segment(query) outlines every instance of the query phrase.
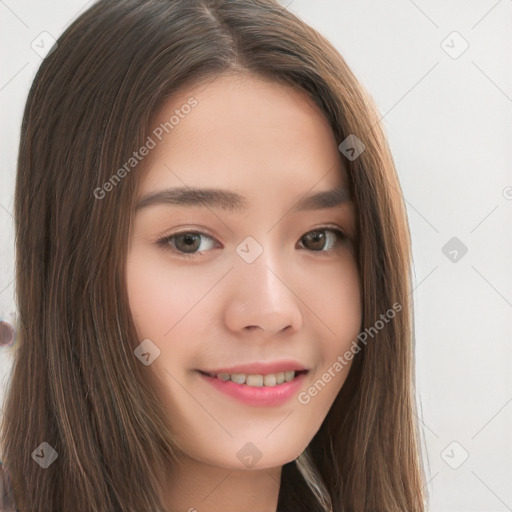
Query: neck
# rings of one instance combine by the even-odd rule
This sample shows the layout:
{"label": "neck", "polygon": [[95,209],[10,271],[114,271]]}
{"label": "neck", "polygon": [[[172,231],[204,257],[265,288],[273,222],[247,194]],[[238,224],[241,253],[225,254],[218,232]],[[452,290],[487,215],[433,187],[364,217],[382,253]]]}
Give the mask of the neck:
{"label": "neck", "polygon": [[201,511],[216,512],[239,512],[247,509],[253,512],[276,512],[279,492],[282,467],[253,470],[234,470],[213,466],[204,462],[187,458],[181,460],[179,464],[174,466],[168,473],[166,488],[162,490],[162,502],[167,512],[197,512]]}

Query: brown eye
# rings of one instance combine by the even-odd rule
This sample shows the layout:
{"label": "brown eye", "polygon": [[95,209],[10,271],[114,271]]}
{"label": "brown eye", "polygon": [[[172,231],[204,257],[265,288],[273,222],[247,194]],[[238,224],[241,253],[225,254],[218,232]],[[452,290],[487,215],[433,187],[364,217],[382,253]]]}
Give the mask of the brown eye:
{"label": "brown eye", "polygon": [[174,244],[177,249],[182,252],[188,252],[192,253],[196,251],[199,247],[201,242],[201,236],[195,233],[187,233],[185,234],[179,235],[174,238]]}
{"label": "brown eye", "polygon": [[209,249],[215,248],[216,240],[204,233],[198,232],[188,231],[167,236],[157,240],[157,244],[160,246],[170,250],[180,256],[189,257],[200,255]]}
{"label": "brown eye", "polygon": [[343,233],[339,230],[331,228],[325,228],[312,231],[304,235],[301,240],[306,249],[318,252],[328,252],[333,249],[337,241],[343,238]]}

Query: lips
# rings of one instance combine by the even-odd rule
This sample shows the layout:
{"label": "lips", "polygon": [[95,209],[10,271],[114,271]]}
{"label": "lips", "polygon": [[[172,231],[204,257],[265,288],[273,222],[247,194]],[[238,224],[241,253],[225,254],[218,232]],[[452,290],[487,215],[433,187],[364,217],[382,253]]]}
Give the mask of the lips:
{"label": "lips", "polygon": [[[293,369],[285,372],[279,372],[272,374],[253,374],[245,375],[241,373],[228,374],[223,372],[213,377],[201,370],[196,370],[201,380],[222,394],[250,406],[275,407],[286,404],[299,392],[305,381],[308,370],[299,370],[297,374]],[[251,364],[250,371],[254,371],[257,366]],[[244,368],[242,365],[234,368]]]}

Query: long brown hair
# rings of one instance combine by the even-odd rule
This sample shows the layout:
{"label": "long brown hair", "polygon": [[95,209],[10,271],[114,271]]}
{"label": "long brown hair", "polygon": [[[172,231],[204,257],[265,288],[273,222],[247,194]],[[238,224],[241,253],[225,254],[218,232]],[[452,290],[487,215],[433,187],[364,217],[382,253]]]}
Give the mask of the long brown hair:
{"label": "long brown hair", "polygon": [[[162,511],[157,484],[169,462],[175,461],[180,448],[165,422],[165,412],[154,396],[157,384],[132,353],[138,342],[128,304],[124,272],[138,173],[135,168],[100,200],[95,194],[146,140],[156,113],[176,92],[196,83],[206,83],[222,73],[249,73],[290,85],[310,95],[328,119],[338,144],[354,134],[366,147],[356,160],[340,155],[348,171],[357,214],[356,256],[361,279],[363,314],[361,331],[374,325],[395,303],[402,307],[396,316],[360,347],[346,380],[327,417],[302,456],[283,466],[278,511],[424,511],[424,482],[415,417],[409,231],[396,171],[373,104],[336,49],[321,35],[273,0],[109,0],[95,3],[68,28],[42,64],[30,90],[22,124],[15,198],[16,258],[16,290],[19,321],[19,333],[2,426],[2,456],[12,481],[18,506],[22,512],[51,510]],[[33,461],[33,453],[44,441],[58,453],[56,461],[44,470]]]}

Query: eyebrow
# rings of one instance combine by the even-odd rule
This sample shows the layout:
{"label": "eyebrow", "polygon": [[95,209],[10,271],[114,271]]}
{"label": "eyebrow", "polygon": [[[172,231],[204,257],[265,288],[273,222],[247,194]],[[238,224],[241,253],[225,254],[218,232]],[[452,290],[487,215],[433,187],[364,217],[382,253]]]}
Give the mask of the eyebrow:
{"label": "eyebrow", "polygon": [[[207,188],[176,187],[150,193],[142,197],[137,203],[135,209],[136,211],[150,206],[157,205],[198,206],[212,207],[234,212],[243,212],[247,207],[247,198],[237,193],[221,189]],[[341,187],[309,194],[301,197],[290,212],[295,212],[333,208],[341,205],[350,202],[350,195],[346,187]]]}

